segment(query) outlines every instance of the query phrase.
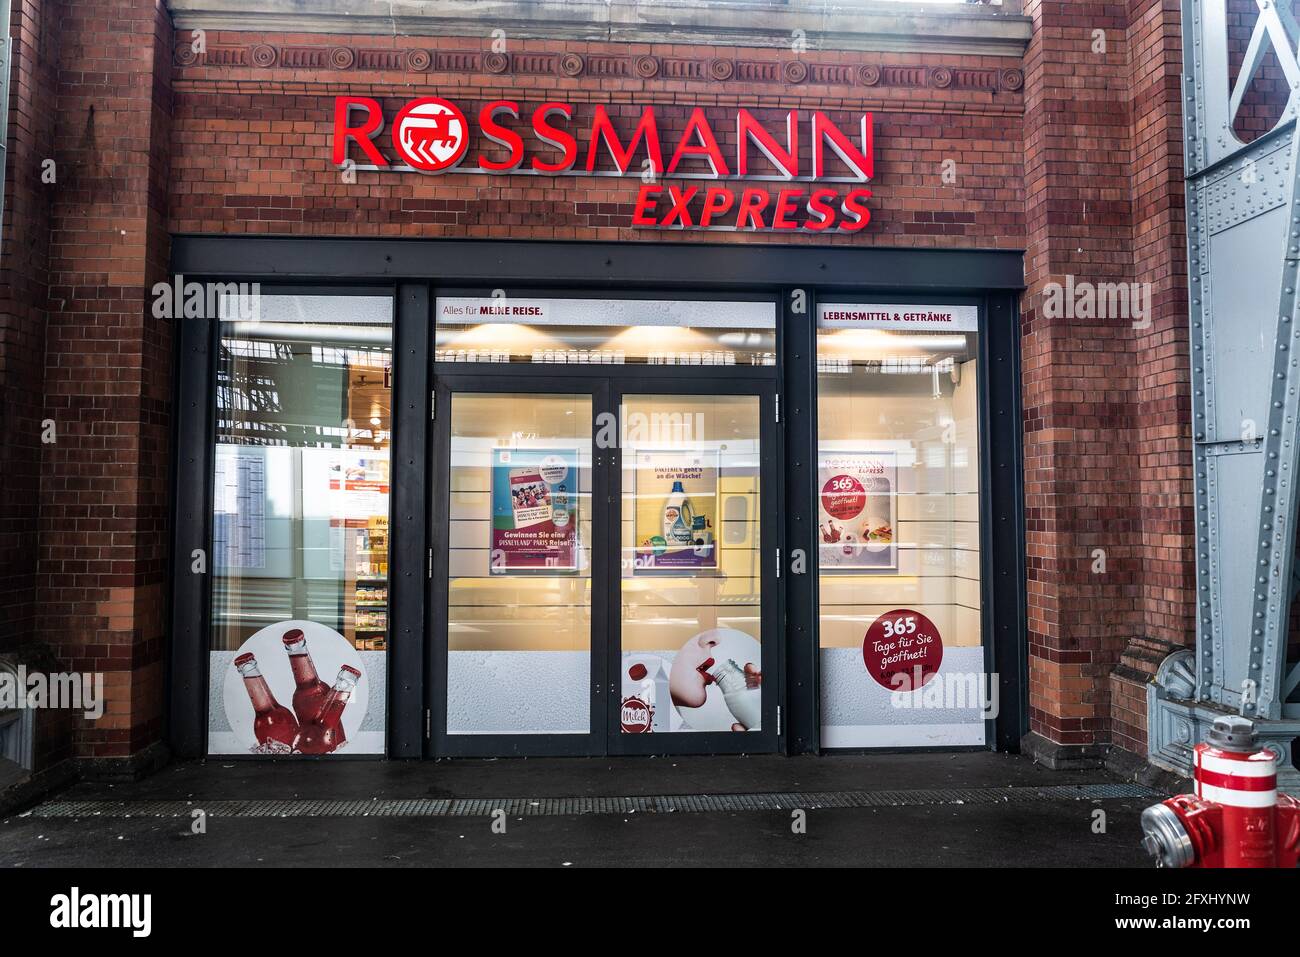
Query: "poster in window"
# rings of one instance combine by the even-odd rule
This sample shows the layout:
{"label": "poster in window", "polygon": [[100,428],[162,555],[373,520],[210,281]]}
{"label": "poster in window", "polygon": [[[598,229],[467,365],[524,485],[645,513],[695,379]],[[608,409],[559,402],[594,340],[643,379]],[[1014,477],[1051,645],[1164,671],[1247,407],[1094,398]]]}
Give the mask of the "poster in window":
{"label": "poster in window", "polygon": [[313,497],[313,504],[322,504],[328,517],[330,532],[330,570],[353,574],[361,578],[380,577],[387,575],[387,533],[389,502],[389,459],[385,450],[361,452],[353,450],[330,450],[325,456],[328,490],[319,501]]}
{"label": "poster in window", "polygon": [[383,754],[385,749],[384,653],[360,651],[346,637],[324,624],[297,618],[273,623],[252,634],[234,651],[210,652],[208,753],[285,757],[293,755]]}
{"label": "poster in window", "polygon": [[621,732],[628,735],[657,732],[744,732],[761,730],[762,700],[761,646],[755,637],[734,627],[710,628],[691,637],[678,650],[622,653],[622,695],[620,709]]}
{"label": "poster in window", "polygon": [[215,467],[213,539],[215,562],[218,569],[266,569],[266,508],[267,492],[265,462],[260,449],[247,452],[236,447],[218,444]]}
{"label": "poster in window", "polygon": [[634,475],[636,549],[634,571],[639,574],[660,573],[690,574],[697,571],[717,568],[716,534],[718,470],[716,452],[711,458],[705,453],[642,450],[636,453]]}
{"label": "poster in window", "polygon": [[577,450],[527,449],[495,449],[491,477],[492,516],[490,570],[493,575],[535,571],[577,571],[579,550],[577,542],[579,475]]}
{"label": "poster in window", "polygon": [[861,573],[897,571],[896,523],[897,519],[897,458],[894,452],[865,452],[822,452],[819,457],[818,486],[820,568],[824,570],[843,570]]}

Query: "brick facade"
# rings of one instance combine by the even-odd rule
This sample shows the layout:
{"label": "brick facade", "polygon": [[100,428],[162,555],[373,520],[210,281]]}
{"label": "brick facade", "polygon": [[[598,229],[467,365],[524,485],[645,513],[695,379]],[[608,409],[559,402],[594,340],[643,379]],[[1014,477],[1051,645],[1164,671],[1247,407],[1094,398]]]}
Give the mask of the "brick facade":
{"label": "brick facade", "polygon": [[[201,38],[174,31],[161,0],[107,0],[94,4],[16,0],[16,51],[0,304],[0,384],[8,412],[0,423],[6,491],[0,506],[0,651],[39,643],[66,668],[109,672],[110,716],[43,749],[44,759],[136,756],[161,738],[172,347],[170,326],[148,316],[147,289],[166,273],[170,235],[179,233],[751,243],[824,243],[870,247],[1025,249],[1027,291],[1022,300],[1031,731],[1042,741],[1096,757],[1110,744],[1145,751],[1144,680],[1168,649],[1192,641],[1183,208],[1178,104],[1180,56],[1178,0],[1025,0],[1035,31],[1026,57],[530,40],[510,40],[503,52],[488,38],[209,32]],[[329,163],[333,97],[344,93],[377,97],[390,118],[408,98],[435,90],[470,110],[496,98],[517,101],[525,111],[551,99],[574,103],[580,130],[596,104],[606,104],[623,133],[645,105],[654,105],[670,152],[693,106],[705,109],[727,153],[736,133],[720,119],[744,106],[774,129],[786,110],[875,113],[876,164],[871,226],[853,236],[647,230],[632,226],[636,179],[460,173],[443,178],[355,171],[352,181]],[[1135,329],[1130,319],[1050,319],[1043,309],[1044,290],[1069,276],[1088,282],[1151,283],[1151,325]],[[39,182],[44,157],[57,161],[57,185]],[[40,443],[40,420],[54,420],[58,442]]]}
{"label": "brick facade", "polygon": [[166,212],[170,132],[170,17],[156,0],[116,0],[95,5],[17,0],[12,34],[16,37],[4,246],[3,382],[6,473],[0,552],[5,609],[0,651],[17,650],[23,661],[105,674],[106,716],[94,724],[53,711],[38,718],[37,769],[52,767],[65,757],[91,759],[136,756],[161,739],[167,517],[170,506],[171,329],[147,318],[147,287],[165,274],[168,255]]}

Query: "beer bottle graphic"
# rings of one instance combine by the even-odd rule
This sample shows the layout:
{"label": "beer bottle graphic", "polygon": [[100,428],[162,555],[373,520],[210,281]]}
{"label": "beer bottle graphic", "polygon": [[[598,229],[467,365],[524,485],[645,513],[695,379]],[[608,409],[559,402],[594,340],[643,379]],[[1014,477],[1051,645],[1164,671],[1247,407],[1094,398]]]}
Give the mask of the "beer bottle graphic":
{"label": "beer bottle graphic", "polygon": [[276,701],[259,669],[253,653],[245,653],[235,658],[234,665],[242,677],[255,712],[253,729],[260,748],[278,752],[288,752],[293,750],[299,740],[300,726],[293,713]]}
{"label": "beer bottle graphic", "polygon": [[326,698],[331,689],[327,683],[320,679],[308,650],[304,632],[299,629],[293,629],[285,632],[282,639],[296,685],[292,700],[292,707],[300,725],[305,725],[316,719],[320,714]]}
{"label": "beer bottle graphic", "polygon": [[332,753],[345,743],[346,739],[342,723],[342,715],[361,675],[360,671],[348,665],[343,665],[339,672],[335,684],[325,697],[319,715],[303,727],[298,743],[298,749],[304,754],[322,755]]}

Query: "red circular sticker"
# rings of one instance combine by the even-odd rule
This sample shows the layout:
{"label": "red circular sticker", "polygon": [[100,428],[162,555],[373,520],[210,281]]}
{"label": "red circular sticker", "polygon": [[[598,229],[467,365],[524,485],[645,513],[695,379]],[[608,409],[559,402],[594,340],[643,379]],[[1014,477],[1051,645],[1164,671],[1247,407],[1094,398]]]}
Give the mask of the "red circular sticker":
{"label": "red circular sticker", "polygon": [[398,154],[414,169],[428,173],[440,172],[459,163],[467,150],[469,139],[467,122],[462,112],[452,103],[437,97],[424,97],[409,102],[396,116],[393,129],[393,141]]}
{"label": "red circular sticker", "polygon": [[650,732],[652,725],[653,709],[639,698],[635,696],[631,696],[622,702],[620,717],[622,730],[626,733],[641,733]]}
{"label": "red circular sticker", "polygon": [[942,640],[938,629],[930,619],[913,610],[899,609],[879,616],[867,630],[863,645],[863,658],[868,672],[877,683],[891,691],[905,692],[919,690],[939,671],[943,655]]}
{"label": "red circular sticker", "polygon": [[840,474],[830,479],[825,483],[821,492],[822,507],[830,517],[843,521],[851,520],[861,514],[866,505],[866,492],[861,482],[853,476]]}

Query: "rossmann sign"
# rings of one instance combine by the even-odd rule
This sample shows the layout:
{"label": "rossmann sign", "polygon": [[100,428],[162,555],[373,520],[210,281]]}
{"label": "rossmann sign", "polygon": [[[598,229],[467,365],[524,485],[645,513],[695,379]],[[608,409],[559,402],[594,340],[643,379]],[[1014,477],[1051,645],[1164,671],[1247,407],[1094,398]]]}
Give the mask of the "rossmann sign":
{"label": "rossmann sign", "polygon": [[855,233],[867,227],[871,216],[867,203],[874,164],[872,113],[858,114],[842,128],[820,111],[788,110],[782,122],[766,125],[744,108],[710,121],[702,108],[693,109],[679,135],[667,136],[654,108],[647,105],[615,122],[606,105],[584,106],[581,119],[572,103],[547,102],[525,111],[517,101],[498,100],[484,104],[472,122],[457,104],[435,96],[408,101],[390,118],[375,98],[339,95],[335,103],[331,161],[340,168],[442,174],[454,171],[506,175],[637,177],[641,180],[633,208],[634,227]]}

